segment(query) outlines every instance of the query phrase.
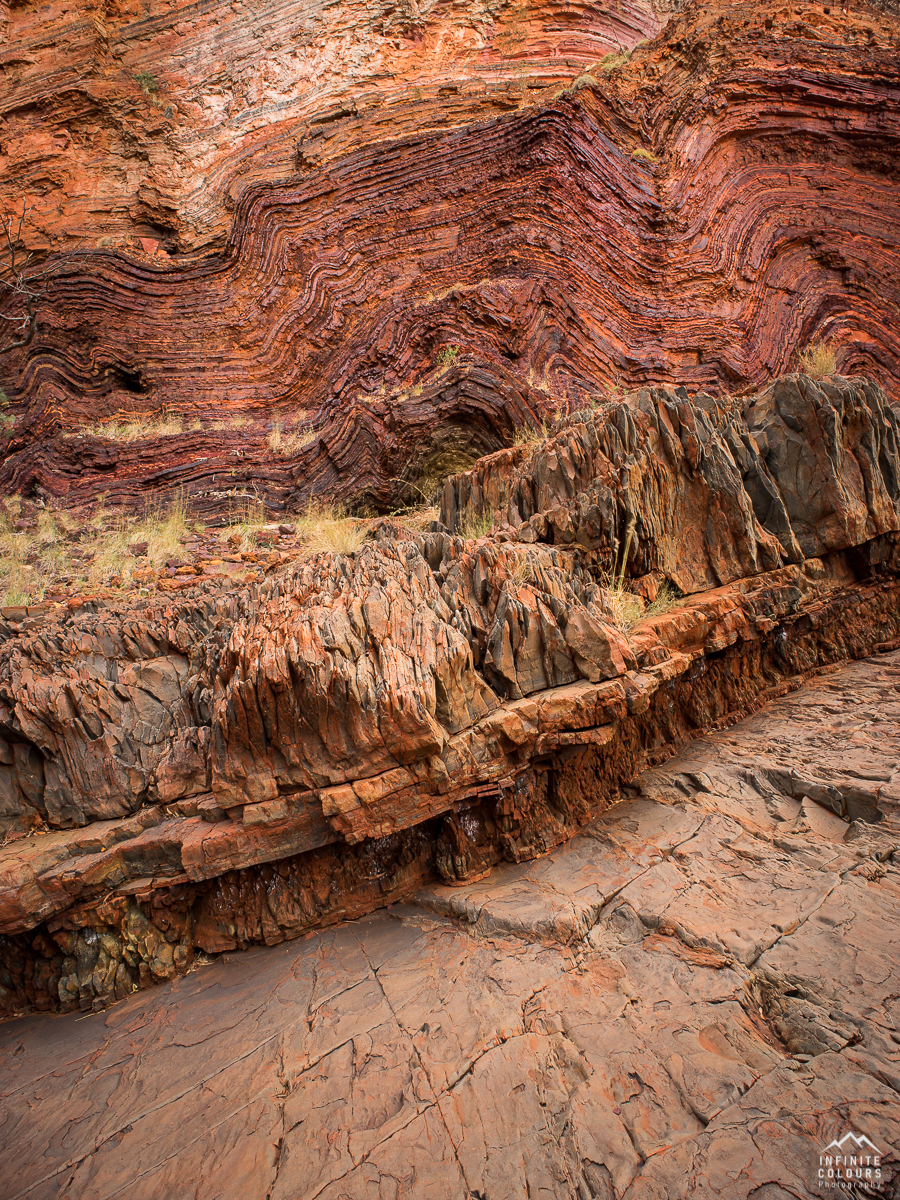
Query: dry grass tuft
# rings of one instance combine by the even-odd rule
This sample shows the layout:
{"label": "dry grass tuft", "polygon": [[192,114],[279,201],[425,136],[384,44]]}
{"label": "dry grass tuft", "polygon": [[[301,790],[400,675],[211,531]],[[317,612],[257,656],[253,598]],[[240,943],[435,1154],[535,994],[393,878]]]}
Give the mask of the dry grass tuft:
{"label": "dry grass tuft", "polygon": [[508,572],[510,580],[515,584],[520,585],[527,581],[533,575],[533,564],[527,556],[522,555],[517,557],[515,562],[509,567]]}
{"label": "dry grass tuft", "polygon": [[834,374],[836,370],[836,351],[829,343],[822,341],[811,343],[803,350],[798,352],[797,359],[800,370],[812,379],[822,379]]}
{"label": "dry grass tuft", "polygon": [[551,436],[548,424],[545,419],[540,425],[526,425],[515,428],[512,446],[529,445],[536,445]]}
{"label": "dry grass tuft", "polygon": [[362,547],[369,532],[369,527],[365,520],[352,517],[340,505],[322,504],[309,506],[297,521],[298,531],[305,535],[307,548],[311,552],[328,551],[338,554],[352,554]]}
{"label": "dry grass tuft", "polygon": [[267,438],[267,443],[272,453],[284,457],[290,456],[316,440],[318,436],[315,430],[297,423],[291,428],[284,427],[281,422],[276,420],[272,425]]}
{"label": "dry grass tuft", "polygon": [[292,454],[316,441],[318,437],[318,433],[312,429],[297,429],[284,439],[282,453]]}
{"label": "dry grass tuft", "polygon": [[[94,534],[90,548],[94,558],[86,570],[86,582],[92,587],[99,587],[115,577],[127,583],[136,569],[161,566],[168,559],[179,556],[183,549],[181,540],[189,532],[184,502],[180,499],[167,507],[158,506],[148,510],[139,521],[121,515],[107,520],[101,510],[92,521]],[[147,542],[147,553],[138,559],[130,554],[129,545],[140,542]]]}
{"label": "dry grass tuft", "polygon": [[9,411],[10,402],[5,392],[0,388],[0,438],[8,440],[11,436],[16,424],[16,419]]}
{"label": "dry grass tuft", "polygon": [[233,431],[245,428],[254,423],[252,418],[237,416],[204,421],[199,418],[188,418],[179,414],[155,415],[127,414],[123,417],[84,425],[70,432],[68,436],[88,435],[114,441],[127,443],[177,435],[189,432]]}
{"label": "dry grass tuft", "polygon": [[460,521],[458,527],[458,535],[467,540],[476,540],[490,532],[493,526],[493,514],[489,511],[468,511]]}
{"label": "dry grass tuft", "polygon": [[407,527],[416,531],[425,532],[433,521],[439,520],[440,510],[437,505],[421,504],[420,505],[406,508],[399,508],[391,514],[398,522]]}
{"label": "dry grass tuft", "polygon": [[606,590],[606,602],[613,625],[622,632],[628,632],[642,619],[644,607],[640,597],[615,584],[611,584]]}
{"label": "dry grass tuft", "polygon": [[37,532],[16,530],[15,524],[21,513],[22,505],[19,496],[9,496],[0,501],[0,604],[8,606],[40,602],[46,589],[48,579],[58,572],[65,560],[65,552],[59,542],[67,531],[58,527],[55,517],[48,511],[40,514]]}
{"label": "dry grass tuft", "polygon": [[74,432],[125,443],[160,437],[177,435],[192,430],[202,429],[202,424],[198,419],[188,423],[182,415],[170,415],[158,417],[137,414],[120,420],[107,421],[84,425]]}
{"label": "dry grass tuft", "polygon": [[205,423],[202,427],[205,431],[212,431],[239,430],[255,424],[254,418],[247,416],[236,416],[232,417],[213,420]]}
{"label": "dry grass tuft", "polygon": [[221,529],[220,534],[221,539],[233,539],[230,543],[234,548],[248,550],[255,545],[255,535],[258,530],[269,524],[269,515],[263,502],[253,493],[236,496],[229,506],[226,526]]}
{"label": "dry grass tuft", "polygon": [[[184,506],[180,500],[167,507],[150,508],[139,518],[109,513],[100,505],[87,517],[46,508],[39,512],[35,526],[24,531],[17,531],[14,524],[22,507],[18,497],[7,497],[0,504],[0,603],[4,606],[39,602],[51,584],[64,582],[80,590],[93,590],[116,579],[123,583],[130,581],[135,570],[159,566],[182,551],[181,541],[188,529]],[[130,552],[129,545],[147,542],[147,554],[137,559]]]}
{"label": "dry grass tuft", "polygon": [[672,609],[682,597],[680,593],[671,584],[665,583],[658,591],[656,599],[646,605],[643,610],[642,619],[649,618],[662,615]]}
{"label": "dry grass tuft", "polygon": [[608,610],[610,610],[612,622],[620,631],[627,633],[643,620],[661,615],[670,610],[680,598],[676,590],[668,584],[663,585],[654,601],[645,604],[639,596],[627,590],[621,581],[611,580],[604,586]]}

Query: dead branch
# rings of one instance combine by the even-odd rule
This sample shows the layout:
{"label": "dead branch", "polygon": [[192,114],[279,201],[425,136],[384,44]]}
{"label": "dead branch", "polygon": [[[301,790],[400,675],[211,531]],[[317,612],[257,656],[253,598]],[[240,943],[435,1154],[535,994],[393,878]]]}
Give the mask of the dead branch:
{"label": "dead branch", "polygon": [[13,334],[19,334],[18,339],[0,348],[1,355],[30,344],[36,331],[38,303],[47,297],[46,281],[56,276],[61,268],[74,255],[74,251],[36,270],[29,269],[34,257],[34,251],[27,252],[23,259],[20,253],[23,226],[30,209],[23,200],[18,218],[0,206],[0,218],[9,261],[0,266],[0,299],[7,294],[19,298],[23,305],[23,311],[13,317],[0,313],[0,320],[14,326]]}

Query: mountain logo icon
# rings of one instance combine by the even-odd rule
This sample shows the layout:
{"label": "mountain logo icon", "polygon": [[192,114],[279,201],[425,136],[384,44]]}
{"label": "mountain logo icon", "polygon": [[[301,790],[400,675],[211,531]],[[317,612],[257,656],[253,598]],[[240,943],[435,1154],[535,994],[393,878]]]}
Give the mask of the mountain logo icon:
{"label": "mountain logo icon", "polygon": [[865,1147],[878,1156],[883,1154],[866,1135],[858,1135],[851,1130],[844,1135],[840,1140],[832,1140],[824,1149],[823,1154],[832,1151],[842,1155],[847,1153],[848,1142],[851,1144],[851,1152],[853,1148],[859,1150]]}

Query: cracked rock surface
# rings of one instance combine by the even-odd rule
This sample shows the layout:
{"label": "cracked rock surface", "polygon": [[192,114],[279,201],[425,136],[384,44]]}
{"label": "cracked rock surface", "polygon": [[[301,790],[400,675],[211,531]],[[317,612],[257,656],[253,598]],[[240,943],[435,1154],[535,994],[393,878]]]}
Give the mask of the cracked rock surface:
{"label": "cracked rock surface", "polygon": [[481,883],[426,887],[409,902],[279,946],[237,953],[93,1016],[21,1017],[0,1029],[2,1154],[0,1190],[8,1198],[214,1197],[237,1195],[283,1200],[576,1198],[582,1200],[680,1200],[684,1197],[768,1200],[813,1196],[820,1149],[851,1127],[881,1148],[886,1195],[895,1195],[900,1173],[900,1008],[897,965],[899,936],[900,654],[893,652],[836,669],[638,776],[624,798],[563,846],[536,862],[502,865]]}

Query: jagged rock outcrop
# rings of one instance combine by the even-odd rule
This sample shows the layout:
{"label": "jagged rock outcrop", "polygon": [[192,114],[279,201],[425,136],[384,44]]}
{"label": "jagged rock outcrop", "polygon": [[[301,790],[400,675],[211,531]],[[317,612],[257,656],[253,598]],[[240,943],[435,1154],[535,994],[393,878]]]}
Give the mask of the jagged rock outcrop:
{"label": "jagged rock outcrop", "polygon": [[[282,576],[224,594],[189,588],[176,599],[45,617],[6,627],[0,658],[3,821],[15,838],[0,853],[0,930],[5,936],[5,1005],[91,1006],[187,968],[197,947],[211,952],[260,941],[272,943],[399,899],[432,878],[463,884],[505,859],[524,862],[563,842],[617,798],[623,784],[704,730],[721,727],[829,665],[897,644],[900,637],[900,446],[897,416],[878,389],[858,379],[821,386],[795,376],[740,401],[717,402],[659,390],[564,421],[547,443],[501,452],[446,485],[444,516],[454,523],[496,502],[496,532],[474,540],[439,531],[410,540],[384,539],[346,557],[320,553]],[[610,576],[626,513],[635,523],[625,570],[634,592],[654,597],[672,579],[689,595],[623,633]],[[816,796],[852,818],[876,821],[884,814],[879,796],[839,800]]]}
{"label": "jagged rock outcrop", "polygon": [[[276,510],[325,492],[384,511],[414,495],[449,455],[467,463],[512,441],[515,425],[533,423],[556,407],[574,408],[613,384],[677,383],[729,391],[787,371],[797,347],[821,337],[834,343],[841,371],[867,373],[895,395],[900,373],[895,316],[898,296],[896,15],[866,6],[812,6],[802,18],[777,6],[689,5],[653,41],[601,64],[606,47],[656,33],[661,18],[650,4],[559,13],[520,7],[344,11],[339,18],[282,7],[258,14],[258,48],[237,43],[242,17],[204,14],[182,23],[180,6],[147,24],[127,7],[75,23],[62,10],[39,35],[23,9],[10,8],[11,54],[0,195],[11,210],[41,182],[25,241],[62,256],[89,219],[90,244],[51,261],[30,343],[4,357],[2,383],[18,419],[0,483],[81,502],[102,492],[114,502],[141,502],[149,490],[186,488],[199,511],[224,511],[235,494],[252,487]],[[116,413],[163,414],[177,411],[201,427],[127,447],[81,431]],[[267,441],[274,419],[296,423],[303,434],[290,455],[274,455]],[[47,71],[54,28],[72,44],[71,66]],[[15,296],[3,293],[2,315],[17,312]]]}
{"label": "jagged rock outcrop", "polygon": [[520,541],[574,546],[603,554],[611,576],[617,571],[638,577],[657,573],[690,594],[763,571],[854,547],[897,528],[897,497],[900,493],[900,421],[882,393],[865,382],[835,380],[816,383],[802,375],[779,381],[745,399],[717,399],[701,393],[689,398],[686,390],[645,389],[629,404],[607,404],[599,417],[589,409],[570,418],[564,431],[532,453],[512,451],[496,454],[444,485],[441,519],[453,529],[468,515],[499,510]]}

